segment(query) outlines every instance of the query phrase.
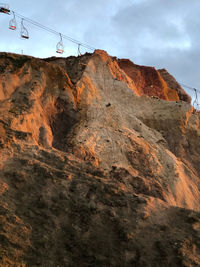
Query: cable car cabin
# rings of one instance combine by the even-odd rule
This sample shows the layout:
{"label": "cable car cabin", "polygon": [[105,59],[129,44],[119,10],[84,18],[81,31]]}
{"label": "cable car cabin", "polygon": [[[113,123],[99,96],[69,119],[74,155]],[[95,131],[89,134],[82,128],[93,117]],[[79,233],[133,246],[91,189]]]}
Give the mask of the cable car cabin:
{"label": "cable car cabin", "polygon": [[16,30],[17,26],[17,23],[15,18],[15,14],[13,11],[13,18],[10,20],[9,25],[9,29],[14,30]]}
{"label": "cable car cabin", "polygon": [[21,38],[28,39],[29,39],[29,36],[24,34],[21,34]]}
{"label": "cable car cabin", "polygon": [[9,14],[10,12],[9,5],[5,4],[0,4],[0,13],[2,13]]}
{"label": "cable car cabin", "polygon": [[62,54],[64,53],[64,49],[57,49],[57,51],[55,52]]}
{"label": "cable car cabin", "polygon": [[64,47],[62,39],[62,36],[60,32],[60,40],[57,44],[56,47],[56,52],[60,54],[63,54],[64,52]]}
{"label": "cable car cabin", "polygon": [[62,42],[59,42],[56,47],[56,51],[57,53],[62,54],[64,53],[64,47]]}
{"label": "cable car cabin", "polygon": [[16,30],[16,26],[12,25],[11,26],[10,24],[9,29],[14,30]]}
{"label": "cable car cabin", "polygon": [[29,35],[27,30],[24,26],[21,30],[21,38],[25,39],[29,39]]}
{"label": "cable car cabin", "polygon": [[23,19],[22,18],[21,25],[21,38],[25,39],[29,39],[29,37],[28,30],[24,27],[23,23]]}
{"label": "cable car cabin", "polygon": [[16,30],[17,26],[16,20],[15,19],[11,19],[13,20],[10,20],[9,25],[9,29],[14,30]]}

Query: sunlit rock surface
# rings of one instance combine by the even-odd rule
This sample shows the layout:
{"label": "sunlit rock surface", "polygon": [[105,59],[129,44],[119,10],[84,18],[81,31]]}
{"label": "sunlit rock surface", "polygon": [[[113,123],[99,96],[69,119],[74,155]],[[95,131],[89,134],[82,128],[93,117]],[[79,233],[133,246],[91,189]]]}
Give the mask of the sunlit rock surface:
{"label": "sunlit rock surface", "polygon": [[199,114],[190,104],[190,98],[171,75],[165,69],[157,70],[151,67],[138,66],[128,60],[111,57],[104,51],[97,50],[93,53],[77,57],[40,59],[12,54],[0,53],[0,266],[159,266],[200,266],[200,143]]}

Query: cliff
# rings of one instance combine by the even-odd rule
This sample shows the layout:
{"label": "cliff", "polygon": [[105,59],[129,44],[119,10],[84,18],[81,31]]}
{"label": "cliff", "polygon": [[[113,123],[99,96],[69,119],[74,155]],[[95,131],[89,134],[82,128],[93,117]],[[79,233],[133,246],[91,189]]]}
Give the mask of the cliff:
{"label": "cliff", "polygon": [[165,70],[156,70],[155,68],[136,65],[128,60],[122,60],[109,56],[105,51],[97,50],[93,53],[77,57],[40,59],[14,54],[0,53],[0,242],[0,266],[153,266],[200,266],[200,143],[199,114],[190,104],[190,98],[171,75]]}

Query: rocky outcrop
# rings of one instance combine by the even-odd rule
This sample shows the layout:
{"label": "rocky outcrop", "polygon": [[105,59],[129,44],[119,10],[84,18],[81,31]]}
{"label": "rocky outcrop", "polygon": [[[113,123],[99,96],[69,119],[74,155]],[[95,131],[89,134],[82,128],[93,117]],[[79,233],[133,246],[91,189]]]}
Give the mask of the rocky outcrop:
{"label": "rocky outcrop", "polygon": [[187,95],[183,89],[178,83],[173,76],[169,74],[167,70],[163,69],[162,69],[158,70],[158,71],[167,84],[168,87],[171,88],[175,89],[177,92],[180,100],[190,103],[191,103],[191,98],[188,94]]}
{"label": "rocky outcrop", "polygon": [[119,65],[125,72],[135,83],[138,90],[141,94],[143,94],[156,97],[170,101],[177,101],[182,100],[189,103],[191,102],[191,98],[185,92],[177,82],[165,69],[157,70],[155,68],[151,67],[137,65],[129,60],[125,59],[119,59],[118,62]]}
{"label": "rocky outcrop", "polygon": [[119,60],[110,56],[104,51],[98,50],[93,53],[77,57],[40,59],[30,57],[4,53],[0,53],[0,215],[0,266],[160,266],[200,266],[200,261],[200,156],[200,146],[199,113],[190,105],[190,98],[167,71],[137,65],[127,60]]}

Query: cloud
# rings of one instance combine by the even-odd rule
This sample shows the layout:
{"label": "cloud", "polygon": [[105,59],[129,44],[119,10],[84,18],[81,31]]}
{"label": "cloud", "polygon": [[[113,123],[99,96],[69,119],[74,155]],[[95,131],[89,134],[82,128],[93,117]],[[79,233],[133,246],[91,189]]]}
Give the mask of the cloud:
{"label": "cloud", "polygon": [[[107,50],[111,55],[124,58],[129,58],[138,64],[155,66],[157,68],[167,68],[177,79],[189,84],[198,88],[199,84],[199,79],[198,74],[199,70],[200,50],[200,36],[199,32],[200,24],[199,16],[200,4],[199,0],[171,0],[166,1],[156,0],[94,0],[74,0],[62,1],[64,0],[51,1],[45,0],[41,1],[9,0],[10,7],[17,12],[42,24],[97,48]],[[8,30],[8,22],[11,17],[0,14],[1,30],[1,36],[0,49],[19,53],[22,49],[28,54],[42,57],[56,55],[55,50],[56,43],[59,41],[59,37],[40,30],[25,22],[30,34],[30,40],[26,41],[19,40],[19,31],[15,33]],[[71,54],[77,54],[77,46],[64,39],[66,54],[63,55],[68,56]],[[81,52],[86,52],[83,48]]]}
{"label": "cloud", "polygon": [[119,47],[118,48],[119,57],[127,57],[139,64],[156,66],[158,68],[166,68],[180,80],[183,80],[191,84],[197,85],[199,80],[198,76],[200,55],[199,42],[200,36],[198,32],[200,24],[199,15],[200,2],[197,0],[190,2],[186,0],[167,1],[153,0],[135,2],[132,0],[132,4],[125,8],[120,9],[118,13],[112,18],[112,26],[115,30],[116,39],[119,41],[114,44]]}

